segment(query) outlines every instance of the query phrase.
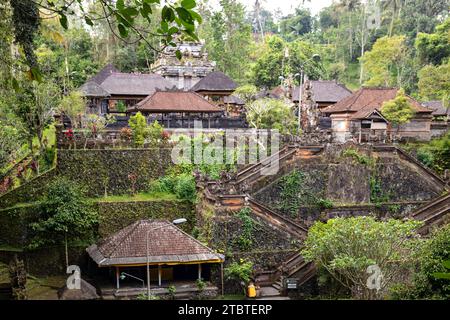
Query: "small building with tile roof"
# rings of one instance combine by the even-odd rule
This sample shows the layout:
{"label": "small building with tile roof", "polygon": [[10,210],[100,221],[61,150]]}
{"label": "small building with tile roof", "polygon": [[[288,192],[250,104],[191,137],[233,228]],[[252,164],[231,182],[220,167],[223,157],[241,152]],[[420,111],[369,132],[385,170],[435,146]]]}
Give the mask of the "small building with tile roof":
{"label": "small building with tile roof", "polygon": [[[319,80],[310,80],[313,101],[318,105],[319,111],[326,107],[333,105],[345,98],[352,95],[352,91],[348,89],[345,85],[339,83],[333,80],[329,81]],[[300,87],[296,86],[292,91],[292,102],[297,103],[299,102],[300,94]]]}
{"label": "small building with tile roof", "polygon": [[146,282],[146,272],[144,267],[149,266],[152,281],[157,281],[159,287],[164,282],[169,283],[176,280],[193,281],[200,279],[208,280],[211,265],[224,263],[224,256],[212,250],[173,224],[164,220],[139,220],[91,246],[85,250],[100,268],[109,268],[115,270],[116,289],[120,289],[120,280],[123,275]]}
{"label": "small building with tile roof", "polygon": [[433,110],[432,114],[433,118],[431,126],[431,132],[432,138],[441,136],[447,133],[449,129],[450,123],[450,107],[445,107],[442,100],[431,101],[423,102],[422,104],[429,109]]}
{"label": "small building with tile roof", "polygon": [[79,88],[82,93],[88,100],[88,113],[104,114],[111,113],[123,113],[127,107],[134,105],[157,90],[165,90],[173,88],[171,83],[158,74],[130,73],[123,73],[116,69],[112,64],[108,64]]}
{"label": "small building with tile roof", "polygon": [[237,88],[237,84],[228,76],[222,72],[216,71],[208,74],[198,82],[190,90],[203,96],[207,100],[216,104],[224,108],[225,104],[225,97],[232,95]]}
{"label": "small building with tile roof", "polygon": [[413,119],[408,123],[394,129],[384,117],[381,110],[384,103],[394,99],[398,93],[398,89],[394,88],[361,88],[361,89],[332,106],[322,109],[322,113],[331,117],[332,121],[332,130],[336,140],[342,142],[349,140],[359,140],[360,142],[377,140],[378,139],[385,140],[388,134],[395,134],[398,139],[412,139],[422,141],[428,141],[431,137],[431,128],[432,110],[423,106],[417,101],[411,97],[407,96],[409,102],[415,112]]}

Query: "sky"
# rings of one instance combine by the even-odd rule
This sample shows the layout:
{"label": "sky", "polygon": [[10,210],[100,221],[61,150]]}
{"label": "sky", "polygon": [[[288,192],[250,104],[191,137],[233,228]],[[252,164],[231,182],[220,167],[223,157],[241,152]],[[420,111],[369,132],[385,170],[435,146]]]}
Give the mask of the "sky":
{"label": "sky", "polygon": [[[264,8],[272,12],[273,12],[279,8],[284,15],[294,12],[296,7],[302,4],[304,2],[301,0],[260,0],[260,2]],[[313,15],[317,14],[321,9],[329,5],[334,1],[330,0],[312,0],[310,1],[305,1],[305,7],[310,8]],[[248,7],[249,9],[253,7],[255,0],[238,0],[242,3]],[[213,5],[218,3],[219,0],[210,1]]]}

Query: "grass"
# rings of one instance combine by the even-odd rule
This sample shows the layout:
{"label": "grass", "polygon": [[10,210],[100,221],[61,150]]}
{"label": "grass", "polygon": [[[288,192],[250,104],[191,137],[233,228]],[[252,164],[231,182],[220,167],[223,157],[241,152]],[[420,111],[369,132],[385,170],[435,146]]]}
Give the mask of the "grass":
{"label": "grass", "polygon": [[151,193],[139,193],[133,196],[131,195],[116,195],[93,199],[94,201],[103,202],[120,202],[141,201],[150,201],[169,200],[173,201],[174,200],[178,200],[176,195],[168,193],[160,192],[155,192]]}

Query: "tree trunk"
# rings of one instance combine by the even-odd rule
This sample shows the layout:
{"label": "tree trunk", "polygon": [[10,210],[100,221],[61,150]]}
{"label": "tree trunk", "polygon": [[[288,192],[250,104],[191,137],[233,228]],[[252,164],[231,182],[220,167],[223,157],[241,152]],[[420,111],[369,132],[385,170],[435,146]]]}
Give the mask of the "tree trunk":
{"label": "tree trunk", "polygon": [[68,248],[67,233],[66,231],[65,236],[65,255],[66,265],[66,269],[69,265],[68,250]]}

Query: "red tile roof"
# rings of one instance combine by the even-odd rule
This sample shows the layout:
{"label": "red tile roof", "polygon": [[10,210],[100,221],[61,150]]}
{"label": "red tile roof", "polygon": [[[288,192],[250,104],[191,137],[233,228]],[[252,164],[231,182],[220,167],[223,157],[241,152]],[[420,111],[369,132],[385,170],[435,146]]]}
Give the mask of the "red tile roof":
{"label": "red tile roof", "polygon": [[131,111],[143,111],[155,113],[174,112],[221,112],[222,110],[217,106],[209,102],[197,93],[181,91],[157,91],[140,102],[128,110]]}
{"label": "red tile roof", "polygon": [[[336,104],[321,111],[328,114],[339,113],[347,113],[345,112],[353,113],[351,118],[360,119],[365,118],[376,110],[380,111],[384,102],[394,99],[397,95],[398,89],[394,88],[362,88],[350,96],[343,99]],[[433,111],[424,107],[417,101],[411,97],[407,96],[410,103],[417,113],[431,113]]]}
{"label": "red tile roof", "polygon": [[99,266],[124,265],[144,265],[147,261],[147,234],[149,231],[149,261],[153,264],[173,264],[195,262],[222,262],[224,257],[201,243],[168,221],[160,220],[140,220],[128,226],[109,237],[93,245],[86,249],[88,253]]}

